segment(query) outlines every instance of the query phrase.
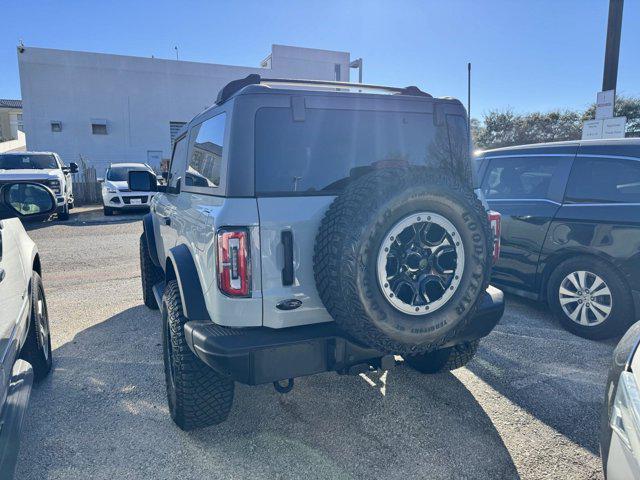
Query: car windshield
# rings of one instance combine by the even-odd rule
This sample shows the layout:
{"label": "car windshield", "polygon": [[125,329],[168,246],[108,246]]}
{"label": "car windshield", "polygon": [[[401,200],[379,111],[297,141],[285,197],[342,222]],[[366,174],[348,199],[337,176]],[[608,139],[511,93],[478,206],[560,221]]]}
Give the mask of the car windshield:
{"label": "car windshield", "polygon": [[59,167],[54,156],[50,154],[14,154],[8,155],[0,155],[0,169],[10,170],[23,169],[55,169]]}
{"label": "car windshield", "polygon": [[144,169],[139,167],[134,167],[128,166],[130,167],[112,167],[107,170],[106,179],[110,181],[128,181],[128,173],[131,171],[144,171]]}

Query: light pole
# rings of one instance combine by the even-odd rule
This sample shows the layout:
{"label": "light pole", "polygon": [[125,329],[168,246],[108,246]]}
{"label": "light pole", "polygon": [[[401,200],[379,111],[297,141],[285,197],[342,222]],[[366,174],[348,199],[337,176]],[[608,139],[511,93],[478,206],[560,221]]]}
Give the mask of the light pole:
{"label": "light pole", "polygon": [[359,78],[358,83],[362,83],[362,70],[363,62],[362,58],[358,58],[349,64],[350,68],[358,68],[358,74]]}
{"label": "light pole", "polygon": [[603,82],[602,91],[616,90],[621,32],[624,0],[610,0],[608,16],[608,21],[604,67],[603,78]]}

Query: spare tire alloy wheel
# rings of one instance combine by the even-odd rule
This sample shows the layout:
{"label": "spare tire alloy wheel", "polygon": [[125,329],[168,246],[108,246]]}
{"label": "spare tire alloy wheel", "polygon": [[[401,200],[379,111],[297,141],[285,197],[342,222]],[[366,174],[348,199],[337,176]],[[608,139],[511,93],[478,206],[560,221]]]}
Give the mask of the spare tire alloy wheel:
{"label": "spare tire alloy wheel", "polygon": [[610,315],[613,305],[612,294],[606,282],[598,275],[589,271],[580,270],[572,272],[565,276],[560,285],[558,294],[560,305],[564,313],[574,322],[580,325],[591,327],[603,323]]}
{"label": "spare tire alloy wheel", "polygon": [[420,315],[438,310],[451,298],[457,289],[464,267],[464,248],[460,240],[460,234],[451,222],[437,213],[424,211],[410,215],[397,222],[387,234],[378,254],[377,273],[380,288],[387,301],[400,312],[410,315]]}

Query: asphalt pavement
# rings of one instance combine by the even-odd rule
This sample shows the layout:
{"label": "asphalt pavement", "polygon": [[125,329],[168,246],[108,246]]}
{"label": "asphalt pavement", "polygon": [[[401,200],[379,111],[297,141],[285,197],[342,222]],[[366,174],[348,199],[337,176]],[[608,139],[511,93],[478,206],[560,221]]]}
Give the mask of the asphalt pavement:
{"label": "asphalt pavement", "polygon": [[509,295],[506,313],[495,331],[483,341],[475,359],[466,367],[451,373],[427,376],[401,366],[388,371],[353,377],[329,373],[298,379],[292,393],[280,395],[270,385],[255,387],[236,385],[234,406],[226,424],[188,433],[180,431],[170,420],[166,401],[162,361],[160,315],[142,305],[138,259],[138,241],[142,228],[138,213],[104,218],[99,210],[75,209],[69,222],[31,223],[28,227],[41,252],[43,276],[51,320],[54,366],[51,376],[33,389],[15,479],[94,479],[343,478],[464,478],[583,479],[602,478],[597,432],[607,370],[615,341],[595,342],[582,339],[562,330],[545,308]]}

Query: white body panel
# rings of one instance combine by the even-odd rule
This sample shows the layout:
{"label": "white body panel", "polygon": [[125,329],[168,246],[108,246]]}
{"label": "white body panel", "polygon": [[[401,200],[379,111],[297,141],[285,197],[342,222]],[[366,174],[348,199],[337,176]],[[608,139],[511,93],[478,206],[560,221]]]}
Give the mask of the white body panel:
{"label": "white body panel", "polygon": [[1,248],[0,267],[4,272],[4,277],[0,283],[0,409],[4,402],[7,385],[17,353],[22,345],[27,328],[29,309],[29,301],[28,288],[32,270],[32,262],[35,255],[35,245],[24,229],[20,220],[13,218],[0,221]]}

